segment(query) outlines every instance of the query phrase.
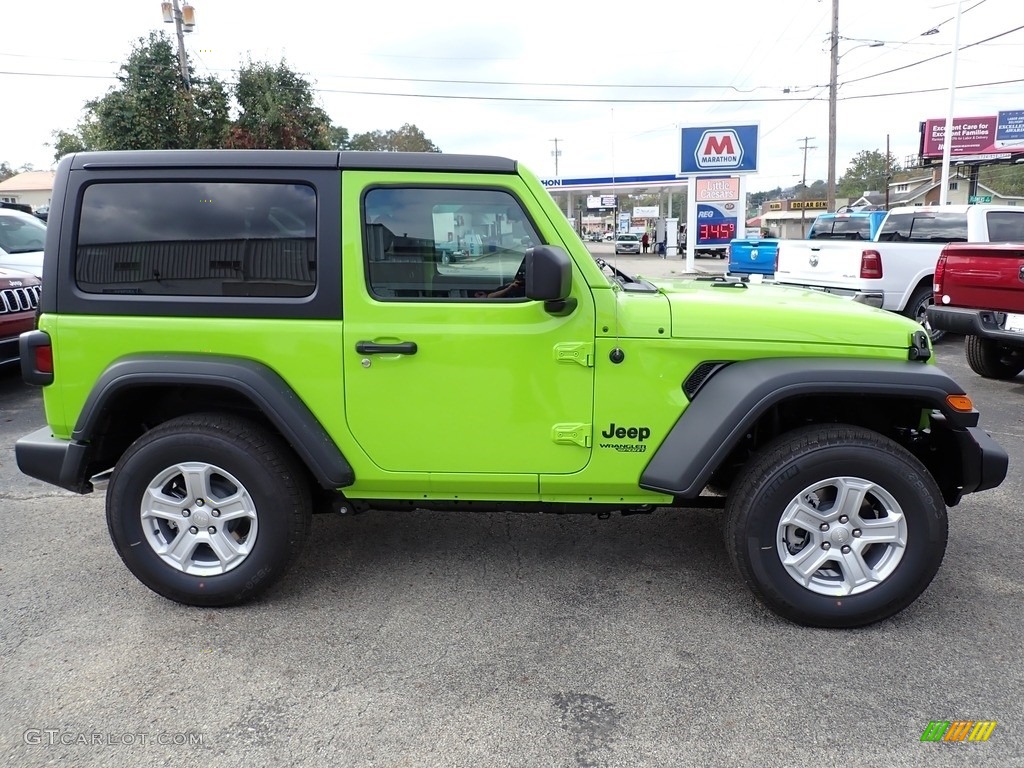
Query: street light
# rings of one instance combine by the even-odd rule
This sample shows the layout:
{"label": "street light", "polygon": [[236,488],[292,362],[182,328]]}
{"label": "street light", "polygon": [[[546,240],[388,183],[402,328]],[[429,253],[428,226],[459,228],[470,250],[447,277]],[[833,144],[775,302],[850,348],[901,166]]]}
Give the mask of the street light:
{"label": "street light", "polygon": [[161,3],[162,16],[165,23],[174,23],[178,42],[178,60],[185,89],[187,92],[191,88],[186,55],[184,45],[184,33],[192,32],[195,26],[195,10],[187,1],[179,9],[178,0],[166,0]]}

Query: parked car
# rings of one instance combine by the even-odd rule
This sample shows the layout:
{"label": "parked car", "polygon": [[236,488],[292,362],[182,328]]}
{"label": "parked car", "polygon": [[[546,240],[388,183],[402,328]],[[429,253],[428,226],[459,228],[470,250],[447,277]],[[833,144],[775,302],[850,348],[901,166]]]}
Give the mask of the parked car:
{"label": "parked car", "polygon": [[0,367],[5,367],[19,361],[19,338],[21,333],[33,329],[35,324],[35,313],[40,299],[40,281],[34,276],[28,273],[0,268]]}
{"label": "parked car", "polygon": [[640,237],[632,233],[621,233],[616,236],[615,243],[615,254],[626,253],[634,253],[639,254],[641,251],[641,241]]}
{"label": "parked car", "polygon": [[35,216],[4,207],[0,212],[0,267],[28,272],[39,278],[42,278],[43,251],[46,233],[46,225]]}
{"label": "parked car", "polygon": [[787,240],[780,242],[775,279],[776,283],[820,290],[901,314],[919,322],[935,342],[946,332],[931,327],[926,311],[933,301],[933,273],[942,248],[949,243],[1024,242],[1024,209],[1012,206],[992,205],[948,205],[944,206],[910,206],[891,209],[873,241],[813,240]]}
{"label": "parked car", "polygon": [[728,249],[729,259],[728,274],[743,275],[758,274],[768,276],[773,276],[775,269],[775,264],[778,248],[779,239],[752,237],[743,239],[735,239],[730,242]]}
{"label": "parked car", "polygon": [[[967,494],[1001,485],[1009,456],[982,428],[964,390],[934,364],[927,336],[913,321],[832,297],[762,285],[681,277],[650,281],[596,258],[581,243],[536,176],[512,159],[436,153],[252,150],[180,150],[70,154],[60,160],[54,181],[60,195],[50,247],[37,329],[21,335],[23,379],[44,388],[45,424],[17,441],[13,455],[24,474],[82,494],[106,482],[105,517],[113,544],[127,568],[153,591],[184,604],[220,607],[253,599],[288,572],[312,531],[312,511],[485,510],[608,514],[722,508],[726,552],[753,593],[782,616],[811,626],[855,627],[883,620],[913,603],[937,573],[947,544],[947,509]],[[447,240],[450,220],[434,212],[454,210],[476,222],[495,221],[530,240],[459,270],[439,271],[435,243]],[[308,237],[296,238],[270,220],[278,206],[316,224]],[[376,223],[394,213],[395,231],[415,233],[398,253]],[[446,407],[457,371],[459,407]],[[212,217],[202,200],[213,198],[223,211]],[[48,561],[39,559],[38,578],[47,578]]]}
{"label": "parked car", "polygon": [[936,266],[934,278],[934,305],[928,309],[928,317],[933,328],[967,335],[965,346],[967,362],[974,371],[985,378],[1008,379],[1016,377],[1024,368],[1024,243],[998,244],[952,244],[943,249]]}

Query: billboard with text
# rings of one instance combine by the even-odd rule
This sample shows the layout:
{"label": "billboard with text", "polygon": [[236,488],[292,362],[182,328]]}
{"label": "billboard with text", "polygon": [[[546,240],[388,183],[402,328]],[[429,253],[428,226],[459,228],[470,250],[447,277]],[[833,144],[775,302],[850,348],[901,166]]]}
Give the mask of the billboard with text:
{"label": "billboard with text", "polygon": [[[955,159],[975,156],[1000,155],[1017,152],[1024,152],[1024,110],[1011,110],[992,115],[969,117],[955,117],[952,122],[951,157]],[[921,158],[942,158],[945,132],[945,118],[927,119],[921,126]]]}

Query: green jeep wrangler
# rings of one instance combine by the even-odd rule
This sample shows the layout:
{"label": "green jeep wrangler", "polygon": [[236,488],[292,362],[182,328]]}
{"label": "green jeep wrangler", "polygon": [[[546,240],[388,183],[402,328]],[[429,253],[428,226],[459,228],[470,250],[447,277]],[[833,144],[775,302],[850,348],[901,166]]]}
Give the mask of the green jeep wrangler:
{"label": "green jeep wrangler", "polygon": [[746,584],[776,613],[809,626],[852,627],[877,621],[905,608],[927,587],[941,563],[947,538],[946,507],[1004,480],[1008,456],[984,431],[965,391],[931,363],[931,344],[916,322],[831,296],[725,279],[645,280],[592,257],[536,177],[509,159],[438,154],[280,151],[170,151],[77,154],[60,162],[50,211],[38,328],[20,339],[23,377],[43,387],[47,426],[17,441],[16,458],[23,473],[83,494],[104,478],[109,535],[125,564],[147,587],[177,602],[207,606],[234,604],[265,591],[301,552],[315,508],[349,512],[395,509],[632,513],[664,508],[723,507],[726,548]]}

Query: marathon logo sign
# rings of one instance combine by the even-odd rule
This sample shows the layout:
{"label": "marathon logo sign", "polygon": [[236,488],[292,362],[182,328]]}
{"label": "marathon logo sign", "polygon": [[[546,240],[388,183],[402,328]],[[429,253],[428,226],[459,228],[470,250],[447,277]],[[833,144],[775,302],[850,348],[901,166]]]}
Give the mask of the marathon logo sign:
{"label": "marathon logo sign", "polygon": [[712,174],[752,172],[757,171],[758,140],[759,126],[755,125],[685,127],[681,129],[681,158],[679,175],[708,175]]}
{"label": "marathon logo sign", "polygon": [[729,170],[738,168],[742,165],[743,153],[743,145],[735,130],[728,129],[715,131],[705,131],[702,135],[695,153],[697,168],[708,170]]}

